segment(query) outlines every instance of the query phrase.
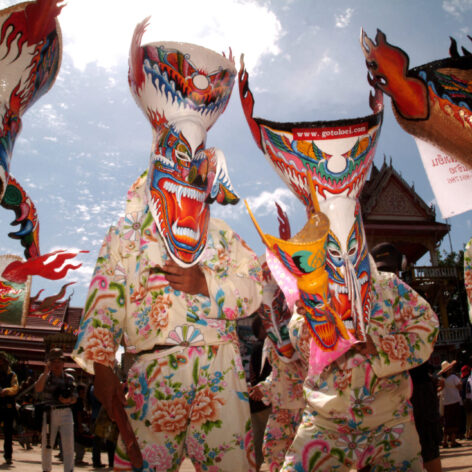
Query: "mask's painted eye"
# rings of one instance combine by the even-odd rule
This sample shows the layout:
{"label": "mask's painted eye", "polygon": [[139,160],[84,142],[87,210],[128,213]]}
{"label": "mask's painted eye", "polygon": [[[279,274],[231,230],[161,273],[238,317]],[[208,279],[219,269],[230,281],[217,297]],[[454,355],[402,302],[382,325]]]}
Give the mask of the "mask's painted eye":
{"label": "mask's painted eye", "polygon": [[191,157],[188,153],[179,151],[177,150],[175,154],[178,159],[185,162],[191,162]]}
{"label": "mask's painted eye", "polygon": [[356,244],[351,247],[350,247],[348,252],[348,256],[351,257],[355,255],[357,251],[357,244]]}
{"label": "mask's painted eye", "polygon": [[337,245],[334,244],[334,243],[330,243],[327,245],[327,249],[332,258],[341,258],[341,252]]}
{"label": "mask's painted eye", "polygon": [[359,241],[356,238],[357,231],[353,231],[351,234],[348,244],[347,253],[348,251],[348,257],[352,257],[356,255],[358,250],[359,245]]}

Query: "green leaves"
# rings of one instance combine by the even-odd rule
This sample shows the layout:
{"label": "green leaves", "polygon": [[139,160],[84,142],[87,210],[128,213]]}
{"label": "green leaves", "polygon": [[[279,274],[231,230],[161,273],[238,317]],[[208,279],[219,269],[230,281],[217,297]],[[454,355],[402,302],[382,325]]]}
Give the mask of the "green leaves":
{"label": "green leaves", "polygon": [[201,427],[203,431],[207,434],[214,428],[217,427],[217,428],[221,428],[222,422],[221,420],[216,420],[218,421],[208,421],[202,424]]}
{"label": "green leaves", "polygon": [[192,375],[193,381],[195,385],[198,385],[199,373],[199,361],[198,357],[197,357],[194,363],[192,371]]}

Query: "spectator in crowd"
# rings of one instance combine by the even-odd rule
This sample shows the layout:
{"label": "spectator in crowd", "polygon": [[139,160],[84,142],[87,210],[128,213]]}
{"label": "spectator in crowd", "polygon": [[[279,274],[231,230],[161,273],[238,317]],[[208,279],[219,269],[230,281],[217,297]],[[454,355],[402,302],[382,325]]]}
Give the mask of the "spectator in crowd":
{"label": "spectator in crowd", "polygon": [[100,446],[105,445],[105,449],[107,453],[109,467],[114,467],[114,458],[117,440],[118,440],[118,431],[117,424],[111,420],[106,410],[102,405],[96,420],[94,433],[101,441]]}
{"label": "spectator in crowd", "polygon": [[42,399],[46,407],[43,417],[42,430],[42,467],[44,472],[50,472],[52,465],[52,448],[58,432],[60,433],[63,455],[64,472],[72,472],[74,465],[74,429],[73,416],[71,407],[77,400],[77,393],[73,376],[64,372],[64,365],[65,357],[61,348],[53,348],[48,354],[44,372],[40,376],[35,384],[35,391],[42,394]]}
{"label": "spectator in crowd", "polygon": [[461,369],[461,381],[462,383],[461,396],[463,404],[465,416],[465,433],[464,435],[465,439],[472,440],[472,386],[471,367],[468,365],[464,365]]}
{"label": "spectator in crowd", "polygon": [[443,447],[459,447],[462,445],[456,440],[460,429],[460,423],[462,410],[461,405],[461,397],[460,393],[462,386],[460,379],[454,374],[454,366],[456,365],[456,361],[450,362],[444,360],[441,364],[441,369],[438,374],[444,377],[444,386],[442,390],[442,398],[444,410],[444,428]]}
{"label": "spectator in crowd", "polygon": [[72,407],[74,422],[75,457],[75,466],[84,466],[88,465],[88,462],[84,461],[85,449],[87,447],[92,447],[92,436],[90,430],[90,416],[87,410],[87,405],[86,398],[87,390],[85,385],[79,384],[77,387],[78,398],[76,403]]}
{"label": "spectator in crowd", "polygon": [[33,419],[27,413],[35,410],[32,405],[34,401],[33,396],[35,382],[32,376],[29,376],[19,384],[19,392],[16,398],[16,402],[19,409],[18,427],[19,439],[18,441],[22,447],[28,450],[32,449],[31,443],[33,438],[34,433],[31,431]]}
{"label": "spectator in crowd", "polygon": [[0,352],[0,419],[3,423],[4,445],[4,457],[7,465],[12,465],[12,454],[13,450],[12,446],[13,428],[13,422],[16,414],[15,401],[15,396],[18,391],[18,380],[16,374],[11,370],[10,363],[8,356],[4,352]]}
{"label": "spectator in crowd", "polygon": [[442,470],[439,450],[442,438],[441,421],[439,410],[439,400],[436,385],[431,373],[432,367],[429,361],[409,371],[413,385],[413,393],[411,399],[413,409],[415,424],[419,436],[421,447],[421,452],[425,468],[427,472],[439,472]]}
{"label": "spectator in crowd", "polygon": [[[91,425],[93,433],[92,458],[93,468],[102,468],[106,466],[101,462],[101,456],[102,442],[101,437],[97,435],[95,431],[98,417],[102,406],[100,402],[95,395],[94,390],[94,386],[92,382],[88,389],[87,396],[88,400],[91,410]],[[113,465],[113,461],[108,463],[111,467]]]}
{"label": "spectator in crowd", "polygon": [[[264,341],[266,337],[266,333],[260,317],[256,315],[253,321],[252,326],[253,333],[257,340],[253,347],[250,358],[250,364],[249,369],[251,386],[255,386],[260,382],[267,378],[271,371],[271,367],[266,358],[262,366]],[[255,454],[256,458],[256,471],[259,472],[264,460],[262,448],[264,433],[269,415],[271,410],[270,404],[266,405],[261,399],[256,399],[251,395],[249,400],[250,404],[251,418],[253,430]]]}

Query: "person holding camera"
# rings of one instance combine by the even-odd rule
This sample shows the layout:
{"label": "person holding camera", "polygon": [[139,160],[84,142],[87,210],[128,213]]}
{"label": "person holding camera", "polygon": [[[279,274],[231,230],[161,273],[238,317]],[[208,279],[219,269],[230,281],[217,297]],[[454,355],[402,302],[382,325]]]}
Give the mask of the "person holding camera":
{"label": "person holding camera", "polygon": [[45,407],[42,425],[42,467],[44,472],[50,472],[52,465],[52,450],[58,431],[60,433],[63,455],[64,472],[72,472],[74,465],[74,424],[71,406],[77,401],[77,392],[73,376],[63,371],[65,358],[63,352],[60,348],[54,348],[48,353],[46,366],[44,371],[35,383],[35,391],[42,394],[42,400]]}

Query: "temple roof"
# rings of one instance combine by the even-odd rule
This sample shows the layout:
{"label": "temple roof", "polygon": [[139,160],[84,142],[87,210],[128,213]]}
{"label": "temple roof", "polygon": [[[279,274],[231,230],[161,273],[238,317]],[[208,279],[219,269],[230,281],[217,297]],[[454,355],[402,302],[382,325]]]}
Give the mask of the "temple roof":
{"label": "temple roof", "polygon": [[34,302],[30,305],[29,314],[26,318],[25,326],[18,325],[0,324],[0,349],[12,353],[19,361],[34,362],[43,362],[47,350],[51,347],[61,347],[66,355],[70,353],[75,343],[76,337],[74,333],[79,327],[82,312],[82,308],[69,306],[69,301],[57,305],[55,309],[47,313],[36,312],[40,305]]}
{"label": "temple roof", "polygon": [[366,183],[360,197],[363,219],[369,248],[386,241],[393,243],[407,258],[409,264],[413,264],[431,249],[438,247],[441,241],[450,230],[450,226],[436,221],[436,214],[434,206],[428,206],[416,192],[413,185],[409,185],[393,167],[385,162],[379,170],[374,164],[369,179]]}

